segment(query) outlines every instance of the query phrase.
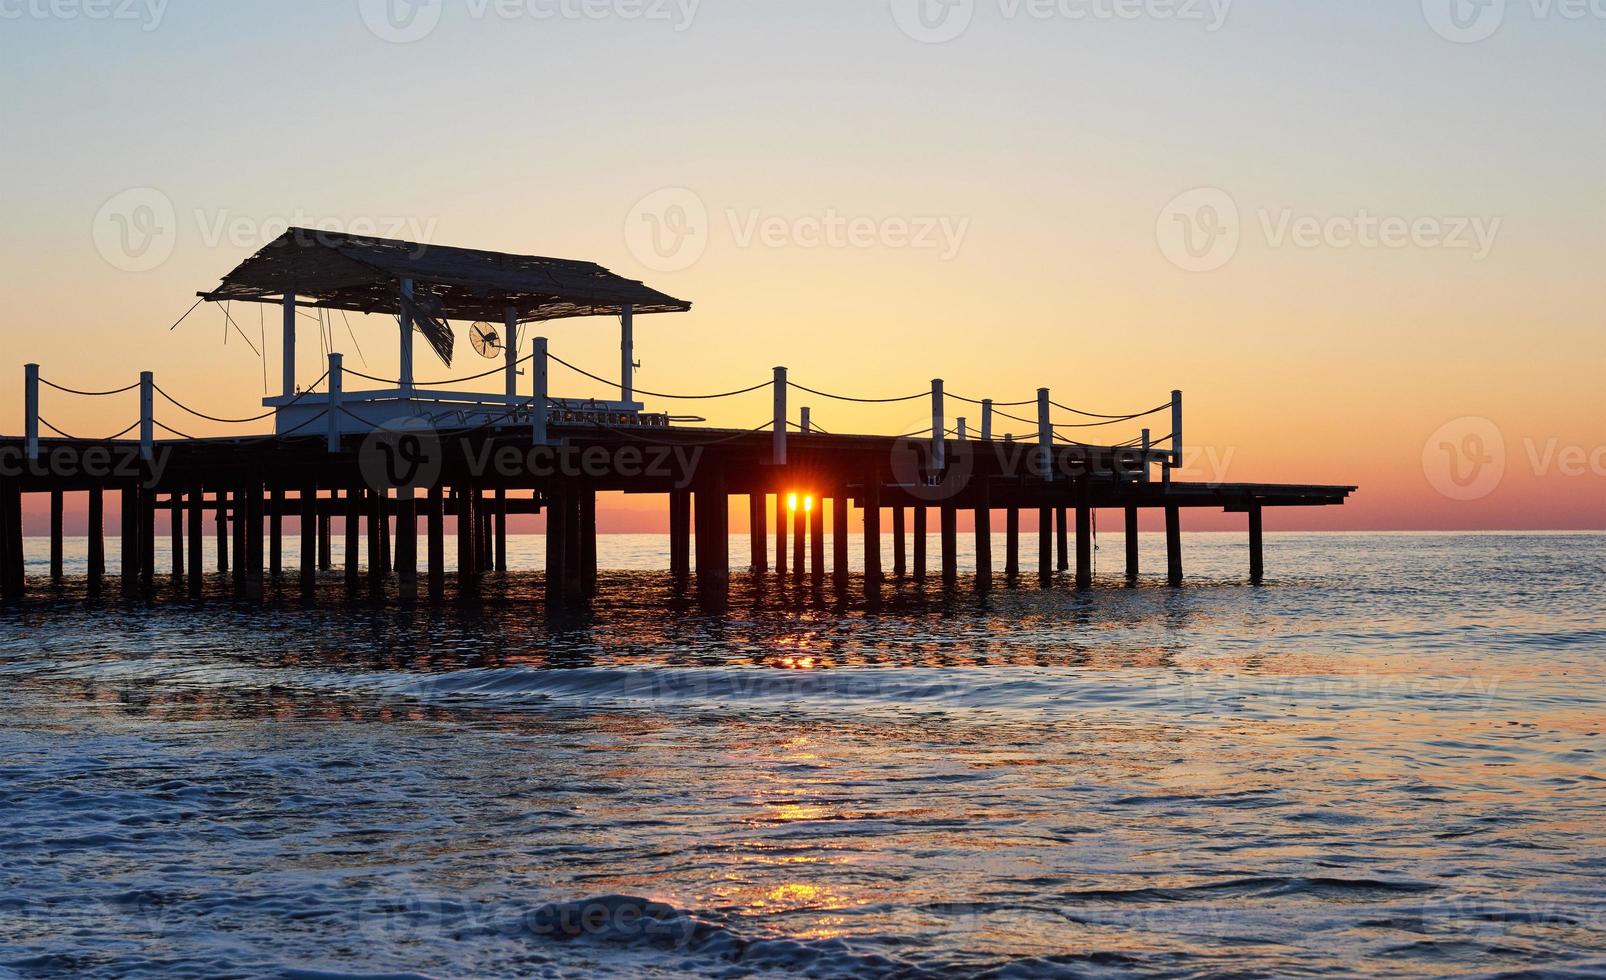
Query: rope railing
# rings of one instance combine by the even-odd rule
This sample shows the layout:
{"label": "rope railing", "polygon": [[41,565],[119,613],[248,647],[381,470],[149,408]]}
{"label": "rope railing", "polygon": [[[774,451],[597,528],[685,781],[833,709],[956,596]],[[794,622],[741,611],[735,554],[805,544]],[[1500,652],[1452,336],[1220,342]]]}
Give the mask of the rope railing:
{"label": "rope railing", "polygon": [[[737,396],[772,387],[773,381],[765,382],[741,389],[719,393],[691,395],[687,394],[672,394],[650,391],[632,386],[631,393],[674,400],[711,400]],[[549,352],[547,358],[585,377],[624,391],[622,383],[607,379],[580,368]]]}
{"label": "rope railing", "polygon": [[136,421],[118,433],[104,438],[96,439],[87,439],[68,434],[57,428],[41,416],[38,421],[40,425],[54,433],[60,438],[72,441],[99,442],[108,442],[116,440],[126,435],[139,427],[140,423]]}
{"label": "rope railing", "polygon": [[811,394],[833,400],[865,404],[885,404],[905,402],[929,397],[929,392],[920,392],[912,395],[886,398],[863,398],[829,393],[821,391],[788,381],[789,387]]}
{"label": "rope railing", "polygon": [[121,394],[139,389],[139,381],[121,388],[102,391],[91,391],[75,389],[60,385],[41,377],[38,382],[52,389],[77,396],[92,397],[101,397]]}

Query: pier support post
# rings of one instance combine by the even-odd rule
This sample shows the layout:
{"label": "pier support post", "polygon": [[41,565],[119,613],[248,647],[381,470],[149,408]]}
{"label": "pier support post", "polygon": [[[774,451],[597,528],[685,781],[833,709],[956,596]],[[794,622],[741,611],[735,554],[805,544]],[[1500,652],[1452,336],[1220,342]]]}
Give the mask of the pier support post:
{"label": "pier support post", "polygon": [[25,593],[25,556],[23,544],[22,500],[19,482],[13,479],[0,480],[0,595],[9,600],[21,599]]}
{"label": "pier support post", "polygon": [[190,598],[200,598],[203,590],[202,547],[202,540],[204,532],[204,491],[198,486],[188,491],[187,511],[189,539],[188,546],[187,591]]}
{"label": "pier support post", "polygon": [[763,576],[768,572],[767,541],[767,523],[766,496],[761,490],[755,490],[749,496],[750,526],[750,568],[753,576]]}
{"label": "pier support post", "polygon": [[709,608],[723,608],[728,601],[728,508],[725,475],[718,463],[706,468],[695,494],[697,551],[697,586],[700,601]]}
{"label": "pier support post", "polygon": [[120,553],[119,557],[120,591],[125,596],[133,594],[137,588],[139,550],[138,531],[140,524],[138,509],[138,486],[133,484],[123,484],[120,493]]}
{"label": "pier support post", "polygon": [[1131,506],[1125,508],[1125,541],[1126,579],[1129,584],[1135,584],[1138,580],[1140,572],[1139,551],[1139,511],[1137,507]]}
{"label": "pier support post", "polygon": [[1069,569],[1069,540],[1067,516],[1067,509],[1062,506],[1054,507],[1055,517],[1057,570],[1063,572]]}
{"label": "pier support post", "polygon": [[139,581],[141,592],[148,596],[153,593],[155,582],[155,538],[156,519],[155,490],[142,484],[140,490],[139,518],[140,522],[140,544]]}
{"label": "pier support post", "polygon": [[247,507],[246,534],[248,563],[247,582],[247,593],[253,601],[260,601],[264,594],[264,490],[259,480],[254,477],[245,497]]}
{"label": "pier support post", "polygon": [[777,577],[784,580],[787,571],[788,519],[787,494],[779,489],[775,496],[775,533],[776,571]]}
{"label": "pier support post", "polygon": [[391,516],[392,506],[388,489],[376,494],[377,512],[380,548],[380,569],[382,577],[388,578],[394,570],[394,550],[392,536]]}
{"label": "pier support post", "polygon": [[1183,572],[1180,530],[1180,509],[1174,505],[1166,505],[1165,510],[1167,563],[1168,584],[1172,587],[1180,587],[1183,583]]}
{"label": "pier support post", "polygon": [[495,572],[506,573],[508,569],[507,551],[508,537],[508,515],[507,490],[499,487],[495,492],[494,533],[494,554]]}
{"label": "pier support post", "polygon": [[1020,511],[1018,507],[1009,507],[1006,511],[1006,559],[1005,572],[1006,580],[1012,585],[1018,581],[1020,574]]}
{"label": "pier support post", "polygon": [[1053,507],[1040,507],[1038,513],[1039,579],[1041,587],[1049,587],[1053,580]]}
{"label": "pier support post", "polygon": [[221,575],[226,575],[230,572],[229,561],[229,547],[230,543],[228,505],[228,492],[220,489],[214,494],[215,552],[217,572]]}
{"label": "pier support post", "polygon": [[[457,548],[457,593],[459,599],[477,595],[480,581],[477,548],[477,517],[476,512],[477,494],[467,485],[453,487],[455,497]],[[566,527],[563,510],[555,504],[548,509],[548,563],[550,567],[554,547],[552,522],[557,521],[556,556],[561,563],[555,569],[550,568],[547,583],[548,599],[561,599],[563,584],[563,564]],[[554,480],[552,486],[555,493],[561,481]]]}
{"label": "pier support post", "polygon": [[808,513],[807,496],[799,494],[796,506],[792,507],[790,517],[792,524],[793,546],[792,558],[793,568],[792,573],[794,583],[801,583],[804,573],[806,554],[806,537]]}
{"label": "pier support post", "polygon": [[1075,508],[1076,564],[1075,587],[1080,590],[1091,589],[1093,580],[1092,565],[1092,511],[1087,499],[1088,489],[1085,482],[1079,491],[1080,498]]}
{"label": "pier support post", "polygon": [[905,516],[905,508],[901,506],[892,507],[893,541],[894,550],[893,559],[893,574],[895,578],[901,580],[907,576],[907,550]]}
{"label": "pier support post", "polygon": [[52,490],[50,496],[50,578],[53,583],[60,583],[64,577],[64,493],[59,490]]}
{"label": "pier support post", "polygon": [[1253,585],[1261,585],[1264,580],[1263,533],[1263,514],[1261,505],[1256,504],[1251,506],[1248,512],[1248,533],[1250,557],[1250,580]]}
{"label": "pier support post", "polygon": [[317,525],[318,544],[318,560],[320,573],[333,570],[331,537],[332,523],[331,509],[335,504],[335,495],[332,491],[328,502],[320,502]]}
{"label": "pier support post", "polygon": [[927,513],[928,509],[922,504],[914,506],[913,535],[913,578],[916,583],[925,583],[927,576],[927,546],[928,542]]}
{"label": "pier support post", "polygon": [[[787,463],[787,406],[788,384],[786,367],[774,367],[773,388],[774,415],[772,425],[772,465],[784,467]],[[784,573],[784,564],[780,570]]]}
{"label": "pier support post", "polygon": [[578,499],[579,563],[581,593],[588,598],[596,597],[598,590],[597,524],[597,493],[594,487],[586,486],[580,489]]}
{"label": "pier support post", "polygon": [[89,597],[97,597],[101,594],[106,567],[104,528],[104,489],[97,486],[90,489],[87,510],[88,525],[87,562],[87,588]]}
{"label": "pier support post", "polygon": [[940,521],[942,580],[945,588],[953,588],[957,582],[957,509],[951,503],[945,502],[940,506]]}
{"label": "pier support post", "polygon": [[824,558],[824,519],[825,497],[820,496],[815,499],[814,506],[807,511],[810,529],[810,553],[812,588],[819,591],[823,585],[825,563]]}
{"label": "pier support post", "polygon": [[417,524],[417,505],[415,488],[409,486],[398,489],[396,528],[395,560],[401,601],[407,604],[417,603],[418,597]]}
{"label": "pier support post", "polygon": [[317,576],[317,543],[316,539],[318,494],[315,484],[304,484],[300,491],[300,586],[303,596],[310,597],[315,593]]}
{"label": "pier support post", "polygon": [[850,502],[847,494],[840,494],[832,499],[832,540],[833,562],[833,582],[835,590],[844,596],[848,590],[850,573],[849,568],[849,514]]}
{"label": "pier support post", "polygon": [[985,477],[976,481],[975,530],[976,575],[975,588],[980,593],[989,593],[992,588],[992,562],[990,489]]}
{"label": "pier support post", "polygon": [[245,493],[242,485],[237,485],[230,495],[231,538],[233,555],[232,574],[232,581],[237,594],[243,594],[246,586],[246,578],[249,566],[249,557],[246,550],[245,539]]}
{"label": "pier support post", "polygon": [[[689,579],[691,566],[690,558],[691,546],[691,494],[688,490],[677,489],[671,491],[669,497],[670,545],[670,569],[677,588],[683,588]],[[755,507],[761,512],[764,507],[763,494],[754,494]],[[757,533],[761,543],[765,533],[761,523]]]}
{"label": "pier support post", "polygon": [[378,597],[383,594],[384,584],[384,562],[382,538],[384,521],[386,494],[377,490],[370,493],[367,508],[367,567],[368,588],[371,596]]}
{"label": "pier support post", "polygon": [[276,486],[270,489],[269,540],[269,576],[275,580],[279,578],[283,570],[283,518],[287,508],[284,487]]}
{"label": "pier support post", "polygon": [[427,503],[428,594],[432,602],[439,602],[444,597],[444,489],[437,483],[429,489]]}
{"label": "pier support post", "polygon": [[864,571],[866,600],[872,603],[879,600],[883,574],[881,560],[881,510],[879,477],[870,474],[865,481],[862,503],[864,515]]}
{"label": "pier support post", "polygon": [[348,591],[355,591],[359,580],[360,552],[359,540],[362,510],[362,497],[363,491],[360,487],[352,486],[345,491],[345,513],[343,530],[344,542],[344,573]]}
{"label": "pier support post", "polygon": [[[567,582],[566,569],[569,563],[567,548],[570,540],[571,502],[566,483],[560,478],[555,478],[546,486],[546,519],[545,594],[547,604],[552,607],[562,606],[568,599],[565,592]],[[467,562],[471,557],[463,542],[463,536],[470,533],[471,511],[466,491],[458,488],[459,551],[459,580],[464,581],[467,575]]]}

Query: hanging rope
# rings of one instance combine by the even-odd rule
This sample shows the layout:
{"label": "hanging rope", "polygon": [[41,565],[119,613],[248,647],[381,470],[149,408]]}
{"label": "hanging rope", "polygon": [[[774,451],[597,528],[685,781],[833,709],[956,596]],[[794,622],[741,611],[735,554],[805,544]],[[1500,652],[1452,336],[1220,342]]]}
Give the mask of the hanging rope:
{"label": "hanging rope", "polygon": [[153,419],[152,422],[153,427],[161,429],[180,439],[195,441],[196,437],[175,430],[157,420]]}
{"label": "hanging rope", "polygon": [[[1035,399],[1014,402],[993,402],[994,408],[1005,407],[1022,407],[1037,404]],[[952,398],[959,401],[980,406],[985,402],[952,393],[945,392],[945,398]]]}
{"label": "hanging rope", "polygon": [[[259,415],[248,418],[238,419],[223,418],[210,415],[191,408],[175,399],[159,386],[153,386],[156,392],[174,406],[189,414],[208,421],[224,424],[247,424],[268,418],[276,414],[279,409],[274,409]],[[298,394],[297,401],[302,396]]]}
{"label": "hanging rope", "polygon": [[59,437],[73,441],[98,442],[108,442],[116,440],[126,435],[141,424],[137,421],[120,432],[102,439],[85,439],[70,435],[55,427],[41,416],[38,420],[40,425],[48,429]]}
{"label": "hanging rope", "polygon": [[883,404],[905,402],[930,396],[928,391],[907,396],[888,398],[859,398],[828,393],[810,388],[788,381],[788,386],[807,393],[826,398],[840,401],[867,404]]}
{"label": "hanging rope", "polygon": [[1104,419],[1113,422],[1130,420],[1144,417],[1168,410],[1172,407],[1172,403],[1168,402],[1149,410],[1125,415],[1107,415],[1089,412],[1069,407],[1056,402],[1050,401],[1050,405],[1073,414],[1091,418]]}
{"label": "hanging rope", "polygon": [[[414,382],[414,387],[438,387],[465,383],[504,373],[507,368],[503,365],[475,375],[460,378]],[[344,368],[345,373],[380,384],[399,385],[401,380],[377,377],[349,368]],[[515,367],[533,360],[533,353],[514,362]]]}
{"label": "hanging rope", "polygon": [[116,395],[128,392],[136,389],[140,386],[138,382],[126,386],[121,388],[104,391],[88,391],[74,389],[59,385],[41,377],[39,381],[50,388],[73,395],[89,397],[98,397]]}
{"label": "hanging rope", "polygon": [[[708,400],[725,398],[754,392],[773,385],[773,381],[768,381],[738,390],[713,394],[694,395],[661,393],[633,387],[633,394],[645,395],[649,397],[679,400]],[[623,390],[623,386],[619,383],[595,375],[568,362],[549,352],[548,359],[593,380]]]}

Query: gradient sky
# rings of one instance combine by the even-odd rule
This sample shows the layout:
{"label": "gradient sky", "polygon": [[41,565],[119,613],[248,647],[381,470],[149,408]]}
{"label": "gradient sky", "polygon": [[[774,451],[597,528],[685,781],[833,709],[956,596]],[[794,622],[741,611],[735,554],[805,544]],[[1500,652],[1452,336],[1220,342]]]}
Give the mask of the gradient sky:
{"label": "gradient sky", "polygon": [[[763,381],[778,363],[808,386],[871,396],[918,392],[938,375],[959,393],[1016,401],[1047,385],[1060,401],[1104,412],[1148,408],[1184,388],[1197,478],[1362,484],[1346,508],[1272,515],[1273,528],[1606,528],[1605,406],[1606,214],[1599,95],[1606,22],[1513,0],[1492,37],[1463,44],[1436,34],[1420,0],[1238,0],[1220,21],[1165,18],[1158,0],[1121,19],[1112,0],[1081,0],[1034,18],[1024,0],[976,0],[967,30],[946,43],[924,43],[899,28],[900,0],[701,1],[687,24],[678,5],[639,0],[451,4],[428,37],[398,45],[368,29],[360,0],[170,0],[158,18],[39,17],[21,0],[0,1],[0,185],[7,221],[0,243],[7,319],[0,430],[21,431],[21,363],[38,360],[46,377],[84,387],[118,387],[151,368],[164,388],[217,415],[257,414],[263,366],[209,305],[167,331],[192,300],[291,218],[419,229],[433,242],[590,259],[697,304],[691,314],[643,318],[637,328],[642,388],[718,391]],[[1283,219],[1352,217],[1499,224],[1492,248],[1302,246],[1267,235]],[[883,240],[864,248],[741,239],[745,222],[833,215],[877,221],[940,218],[965,229],[954,253]],[[1197,187],[1224,191],[1238,208],[1241,243],[1230,261],[1210,271],[1185,271],[1167,257],[1168,205]],[[644,197],[667,187],[707,208],[706,250],[687,268],[656,272],[626,235]],[[173,205],[173,254],[151,270],[130,272],[102,256],[108,200],[147,186]],[[1476,500],[1452,500],[1434,461],[1494,427],[1505,475]],[[919,404],[873,408],[812,400],[816,420],[830,431],[908,432],[930,423]],[[617,330],[605,319],[550,324],[552,351],[603,374],[616,368]],[[135,417],[133,399],[84,402],[47,392],[43,414],[75,435],[105,435]],[[395,371],[394,329],[376,321],[356,325],[370,373]],[[767,394],[707,407],[711,421],[745,427],[765,420]],[[450,372],[419,346],[420,378],[460,375],[487,367],[463,345]],[[317,377],[318,333],[310,324],[299,343],[304,377]],[[1239,527],[1243,518],[1190,516],[1190,527]],[[612,527],[651,524],[614,504]],[[554,374],[559,394],[601,393]],[[361,366],[342,328],[335,346]],[[254,335],[257,310],[234,308]],[[268,364],[279,363],[269,312]],[[186,432],[225,432],[190,418]]]}

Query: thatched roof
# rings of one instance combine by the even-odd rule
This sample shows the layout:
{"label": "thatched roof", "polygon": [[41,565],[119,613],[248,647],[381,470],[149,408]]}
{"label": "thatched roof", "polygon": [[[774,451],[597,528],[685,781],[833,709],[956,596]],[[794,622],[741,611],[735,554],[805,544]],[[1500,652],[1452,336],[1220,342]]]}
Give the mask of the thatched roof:
{"label": "thatched roof", "polygon": [[366,313],[391,314],[398,312],[400,279],[412,278],[419,306],[440,319],[503,321],[506,306],[516,307],[521,322],[599,315],[619,315],[627,304],[638,314],[688,311],[691,305],[589,262],[440,246],[322,231],[292,228],[226,275],[217,289],[199,295],[210,301],[273,301],[292,289],[302,305]]}

